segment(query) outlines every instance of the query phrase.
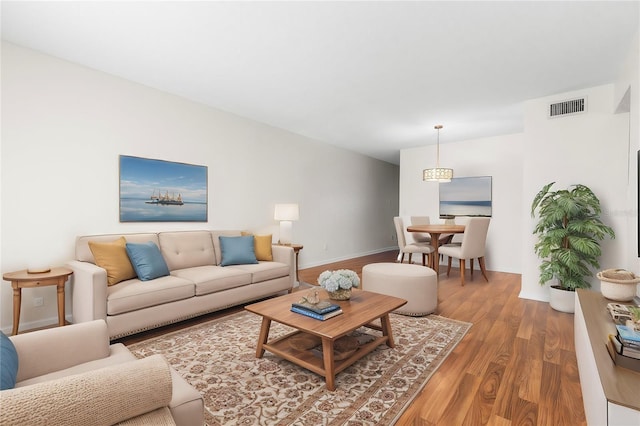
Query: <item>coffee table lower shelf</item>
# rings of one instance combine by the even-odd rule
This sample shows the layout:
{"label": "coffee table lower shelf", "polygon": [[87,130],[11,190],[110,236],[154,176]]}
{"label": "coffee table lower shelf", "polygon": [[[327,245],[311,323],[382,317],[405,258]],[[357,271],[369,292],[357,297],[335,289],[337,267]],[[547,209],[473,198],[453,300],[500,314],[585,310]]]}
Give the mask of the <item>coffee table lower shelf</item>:
{"label": "coffee table lower shelf", "polygon": [[[292,303],[300,301],[300,294],[293,293],[247,305],[245,309],[263,317],[256,348],[256,357],[261,358],[266,350],[276,355],[325,378],[326,388],[331,391],[335,391],[335,375],[348,367],[383,344],[393,349],[394,343],[389,313],[406,304],[406,299],[360,290],[354,290],[350,300],[335,302],[341,306],[343,313],[326,321],[321,321],[290,311]],[[364,326],[382,331],[380,336],[367,335],[373,340],[359,340],[359,347],[352,353],[340,353],[337,360],[334,351],[334,346],[339,339]],[[290,345],[290,340],[301,333],[306,333],[320,338],[322,349],[320,357],[317,349],[313,351],[301,351],[294,348],[300,346]],[[272,321],[295,329],[292,333],[273,339],[268,339]],[[328,293],[324,290],[320,290],[319,298],[328,300]]]}
{"label": "coffee table lower shelf", "polygon": [[330,339],[323,339],[323,357],[322,359],[313,354],[311,350],[302,351],[292,348],[288,340],[303,332],[297,331],[268,342],[262,345],[262,349],[270,352],[278,356],[317,374],[325,378],[327,389],[332,391],[335,390],[334,380],[336,375],[354,363],[374,350],[380,345],[388,343],[388,336],[373,336],[374,340],[364,344],[357,349],[352,355],[342,360],[334,360],[333,343]]}

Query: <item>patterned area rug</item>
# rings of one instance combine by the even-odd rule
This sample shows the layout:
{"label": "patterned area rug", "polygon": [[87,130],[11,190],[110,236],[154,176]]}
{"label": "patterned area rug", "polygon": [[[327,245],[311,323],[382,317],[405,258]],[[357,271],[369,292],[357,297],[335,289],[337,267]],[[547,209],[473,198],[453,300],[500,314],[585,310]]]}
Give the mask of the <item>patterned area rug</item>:
{"label": "patterned area rug", "polygon": [[[396,347],[392,349],[382,345],[336,376],[336,391],[326,391],[322,377],[266,352],[262,359],[255,358],[255,349],[261,323],[261,317],[245,311],[165,335],[140,342],[127,347],[139,358],[161,353],[175,369],[204,396],[206,424],[210,426],[222,425],[392,425],[451,351],[462,339],[472,325],[434,315],[417,318],[390,314]],[[291,332],[290,328],[274,322],[271,327],[270,339]],[[363,328],[358,333],[377,334],[374,330]]]}

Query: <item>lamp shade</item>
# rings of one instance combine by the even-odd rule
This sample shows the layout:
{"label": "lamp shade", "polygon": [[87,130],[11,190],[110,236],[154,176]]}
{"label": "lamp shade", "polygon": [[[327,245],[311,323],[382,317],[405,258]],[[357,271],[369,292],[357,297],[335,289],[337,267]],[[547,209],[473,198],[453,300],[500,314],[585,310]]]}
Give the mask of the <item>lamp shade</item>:
{"label": "lamp shade", "polygon": [[423,169],[423,181],[440,182],[450,182],[453,176],[453,169],[447,168],[432,168],[428,169]]}
{"label": "lamp shade", "polygon": [[274,219],[280,221],[297,221],[299,218],[299,209],[298,204],[291,203],[289,204],[276,204],[275,207]]}

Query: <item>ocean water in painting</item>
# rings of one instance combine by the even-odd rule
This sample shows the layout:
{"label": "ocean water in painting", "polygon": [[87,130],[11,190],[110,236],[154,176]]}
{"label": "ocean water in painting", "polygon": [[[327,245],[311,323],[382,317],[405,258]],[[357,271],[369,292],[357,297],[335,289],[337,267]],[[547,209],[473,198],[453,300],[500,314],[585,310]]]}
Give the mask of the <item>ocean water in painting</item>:
{"label": "ocean water in painting", "polygon": [[440,201],[440,215],[463,216],[492,216],[492,205],[491,201]]}
{"label": "ocean water in painting", "polygon": [[146,202],[150,199],[120,199],[120,221],[124,222],[153,221],[161,222],[162,221],[198,221],[207,222],[207,203],[195,203],[185,202],[181,205],[174,205],[150,204]]}

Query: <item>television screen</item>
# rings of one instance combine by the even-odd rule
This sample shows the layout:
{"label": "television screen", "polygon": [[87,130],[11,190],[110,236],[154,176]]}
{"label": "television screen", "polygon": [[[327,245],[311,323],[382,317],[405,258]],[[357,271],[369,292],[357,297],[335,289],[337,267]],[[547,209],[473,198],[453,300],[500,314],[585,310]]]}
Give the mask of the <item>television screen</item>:
{"label": "television screen", "polygon": [[492,176],[481,176],[479,177],[466,177],[454,178],[449,182],[439,184],[439,212],[440,218],[450,218],[458,216],[469,216],[492,217]]}

